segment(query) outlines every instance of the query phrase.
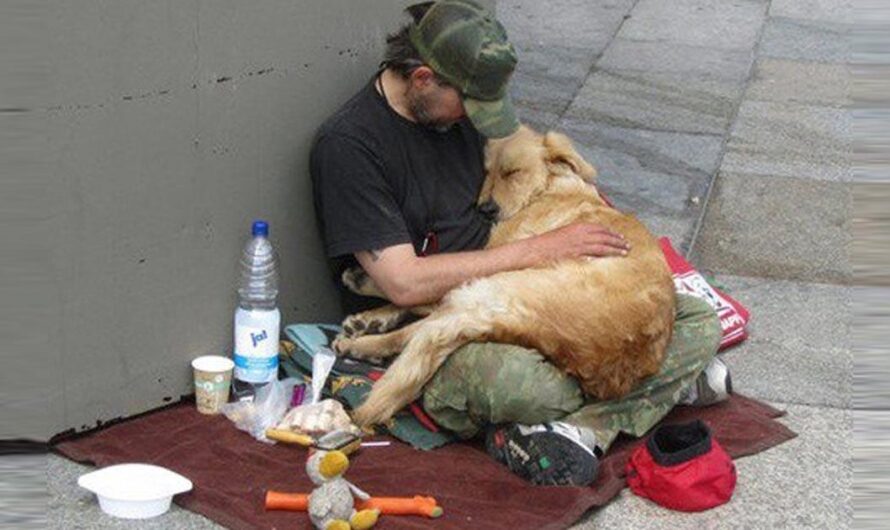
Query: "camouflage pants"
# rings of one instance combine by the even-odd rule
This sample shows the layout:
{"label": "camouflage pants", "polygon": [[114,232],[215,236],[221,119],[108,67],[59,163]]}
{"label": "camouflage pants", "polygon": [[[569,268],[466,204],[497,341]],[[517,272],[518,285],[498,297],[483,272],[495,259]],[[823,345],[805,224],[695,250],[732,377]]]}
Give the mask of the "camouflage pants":
{"label": "camouflage pants", "polygon": [[716,313],[705,301],[685,295],[678,295],[674,334],[660,372],[648,378],[629,394],[619,399],[606,401],[586,400],[576,380],[564,374],[535,351],[517,346],[491,343],[469,344],[453,353],[426,388],[424,394],[424,406],[429,415],[439,424],[466,438],[474,437],[489,423],[516,422],[530,424],[559,420],[592,429],[604,451],[621,432],[641,437],[678,403],[682,390],[693,383],[699,374],[714,357],[721,337],[721,330]]}

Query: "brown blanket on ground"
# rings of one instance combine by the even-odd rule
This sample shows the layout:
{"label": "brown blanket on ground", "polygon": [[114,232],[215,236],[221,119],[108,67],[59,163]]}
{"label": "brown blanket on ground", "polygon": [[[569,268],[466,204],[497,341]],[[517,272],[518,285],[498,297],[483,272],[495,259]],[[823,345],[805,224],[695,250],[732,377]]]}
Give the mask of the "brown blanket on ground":
{"label": "brown blanket on ground", "polygon": [[[312,528],[306,513],[265,512],[263,507],[265,491],[309,492],[313,487],[304,470],[306,450],[292,446],[266,445],[241,432],[222,416],[209,417],[198,414],[193,405],[183,404],[118,424],[87,436],[57,444],[54,449],[71,460],[104,466],[125,462],[155,463],[180,473],[194,481],[194,490],[175,499],[178,504],[232,529],[275,528]],[[410,516],[382,516],[376,529],[470,529],[481,530],[562,529],[577,521],[588,509],[606,504],[625,486],[624,467],[630,452],[641,440],[619,439],[603,460],[599,479],[592,488],[537,487],[528,484],[488,457],[482,448],[468,444],[455,444],[427,453],[395,441],[389,447],[368,447],[353,455],[346,478],[374,496],[433,495],[444,509],[443,517],[433,520]],[[710,425],[717,440],[735,458],[759,452],[795,437],[793,432],[773,419],[784,414],[769,406],[737,394],[727,402],[704,409],[678,407],[664,421],[668,423],[686,422],[698,417]]]}

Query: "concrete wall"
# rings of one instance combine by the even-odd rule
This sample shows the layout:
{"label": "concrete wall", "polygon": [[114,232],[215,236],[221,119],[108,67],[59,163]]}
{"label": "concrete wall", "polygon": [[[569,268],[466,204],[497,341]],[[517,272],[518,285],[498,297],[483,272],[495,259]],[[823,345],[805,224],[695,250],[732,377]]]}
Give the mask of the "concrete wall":
{"label": "concrete wall", "polygon": [[[4,361],[2,438],[16,436],[44,438],[68,429],[87,429],[107,420],[148,410],[190,393],[189,360],[202,354],[230,354],[237,258],[253,217],[269,219],[283,268],[281,306],[285,321],[335,321],[339,316],[314,225],[306,158],[312,134],[323,119],[368,79],[379,60],[385,34],[400,23],[405,0],[261,0],[153,0],[81,1],[53,0],[45,3],[40,22],[19,30],[35,44],[35,91],[17,89],[14,116],[23,119],[18,128],[38,130],[33,148],[41,162],[27,170],[19,164],[19,191],[40,202],[22,213],[37,244],[20,270],[22,280],[10,288],[41,309],[6,311],[5,327],[17,334],[10,343],[16,351]],[[41,185],[39,192],[28,188],[31,169]]]}

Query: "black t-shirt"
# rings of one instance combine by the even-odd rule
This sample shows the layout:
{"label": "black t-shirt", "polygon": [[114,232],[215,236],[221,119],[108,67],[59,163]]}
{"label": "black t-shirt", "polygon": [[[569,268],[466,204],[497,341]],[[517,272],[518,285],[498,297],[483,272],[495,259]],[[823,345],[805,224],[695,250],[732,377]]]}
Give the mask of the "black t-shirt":
{"label": "black t-shirt", "polygon": [[411,243],[419,256],[427,233],[435,232],[440,252],[480,249],[487,241],[491,226],[489,219],[476,208],[476,201],[484,179],[483,154],[484,140],[466,118],[443,132],[411,122],[394,111],[375,87],[376,77],[321,126],[317,134],[310,158],[315,210],[326,253],[330,259],[335,280],[340,287],[344,311],[350,313],[380,304],[352,295],[342,288],[339,275],[346,268],[357,264],[352,254],[361,251],[376,250],[399,244]]}

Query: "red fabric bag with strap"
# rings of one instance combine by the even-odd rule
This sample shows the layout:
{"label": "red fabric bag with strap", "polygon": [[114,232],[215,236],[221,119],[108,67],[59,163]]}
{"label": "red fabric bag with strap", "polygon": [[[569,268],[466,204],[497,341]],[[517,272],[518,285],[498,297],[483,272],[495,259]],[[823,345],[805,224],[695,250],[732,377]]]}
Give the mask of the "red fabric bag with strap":
{"label": "red fabric bag with strap", "polygon": [[672,272],[677,293],[687,294],[701,298],[708,302],[716,311],[720,320],[723,335],[719,347],[720,351],[744,340],[748,337],[746,327],[750,319],[749,311],[740,303],[725,293],[708,283],[703,276],[676,251],[667,237],[661,237],[659,241],[668,264]]}
{"label": "red fabric bag with strap", "polygon": [[689,512],[703,511],[728,502],[733,493],[737,478],[735,465],[728,455],[711,435],[710,430],[702,421],[697,420],[687,424],[659,426],[645,444],[641,444],[633,453],[627,464],[627,482],[633,492],[662,506],[675,510]]}

